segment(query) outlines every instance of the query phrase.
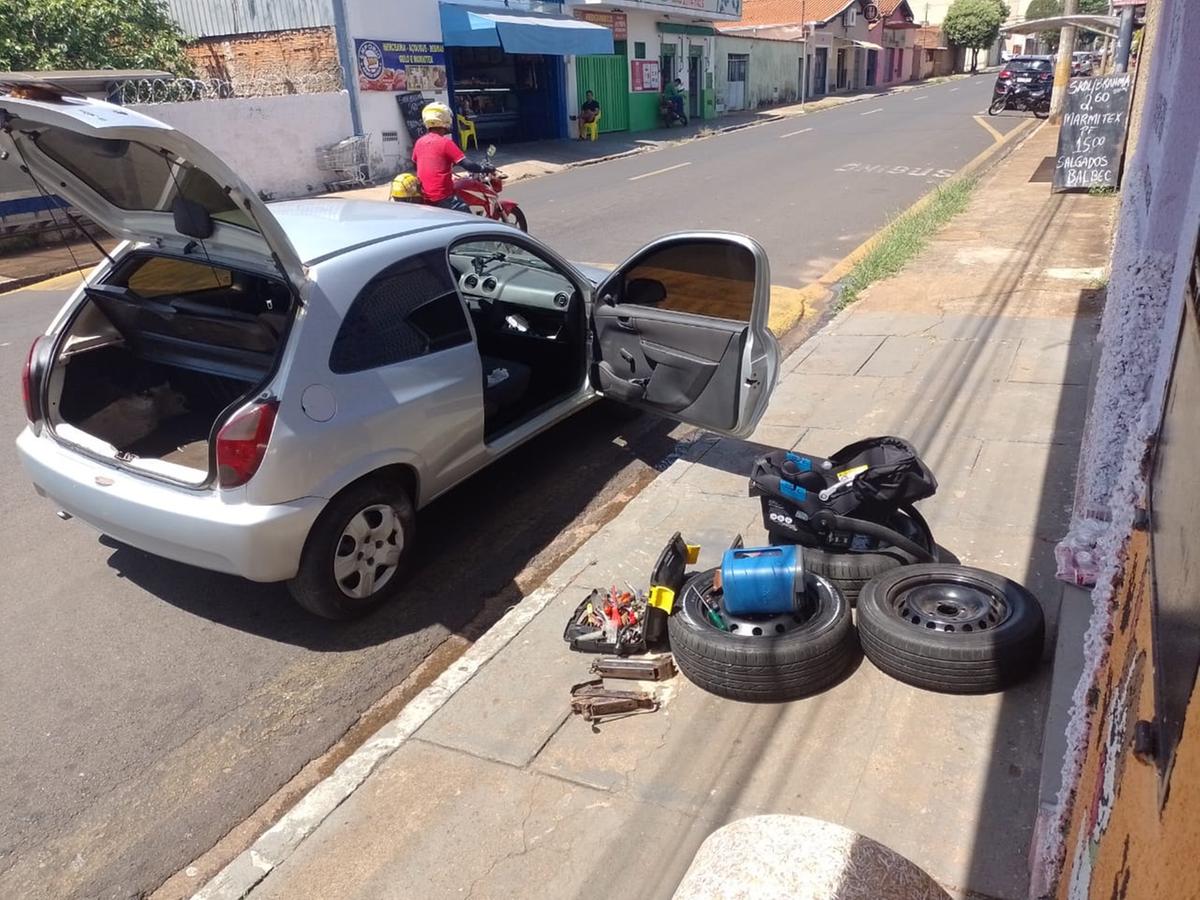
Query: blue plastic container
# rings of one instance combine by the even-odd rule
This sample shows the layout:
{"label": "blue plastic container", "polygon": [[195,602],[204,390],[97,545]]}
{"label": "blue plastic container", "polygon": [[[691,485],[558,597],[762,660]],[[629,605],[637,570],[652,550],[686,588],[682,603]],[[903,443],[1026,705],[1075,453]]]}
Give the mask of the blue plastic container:
{"label": "blue plastic container", "polygon": [[721,567],[723,598],[723,606],[728,613],[734,615],[774,615],[790,613],[797,609],[805,588],[801,547],[794,545],[754,548],[733,548],[725,552]]}

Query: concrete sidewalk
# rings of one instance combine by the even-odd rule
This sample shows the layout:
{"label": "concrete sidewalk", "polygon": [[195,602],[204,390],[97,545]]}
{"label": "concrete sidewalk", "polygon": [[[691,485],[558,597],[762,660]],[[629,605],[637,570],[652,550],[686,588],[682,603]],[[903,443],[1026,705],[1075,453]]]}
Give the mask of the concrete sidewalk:
{"label": "concrete sidewalk", "polygon": [[[1111,198],[1052,194],[1035,173],[1055,149],[1056,131],[1045,125],[985,178],[968,207],[901,275],[877,285],[789,357],[766,418],[750,443],[703,436],[490,633],[360,753],[204,890],[202,896],[238,896],[260,877],[254,897],[670,897],[703,838],[724,822],[757,813],[800,813],[845,825],[909,857],[958,898],[1025,897],[1053,653],[1035,677],[1001,695],[959,697],[924,692],[893,681],[864,660],[844,682],[817,697],[782,705],[747,705],[716,699],[679,677],[668,683],[663,710],[594,727],[567,715],[569,686],[585,678],[590,658],[569,652],[560,638],[566,616],[592,586],[644,581],[660,548],[675,529],[704,547],[700,565],[712,565],[738,531],[751,547],[765,539],[756,502],[745,495],[751,459],[771,445],[825,454],[863,435],[894,433],[912,438],[939,477],[939,493],[921,506],[941,544],[965,562],[1009,575],[1031,587],[1046,608],[1050,649],[1062,593],[1054,577],[1053,544],[1067,520],[1098,318],[1095,279],[1105,263]],[[355,783],[375,767],[341,805],[338,784]]]}

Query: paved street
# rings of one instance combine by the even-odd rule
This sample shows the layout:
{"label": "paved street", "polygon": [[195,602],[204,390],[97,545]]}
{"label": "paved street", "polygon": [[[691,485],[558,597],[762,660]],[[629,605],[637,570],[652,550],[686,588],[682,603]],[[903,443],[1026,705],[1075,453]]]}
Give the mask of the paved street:
{"label": "paved street", "polygon": [[[0,770],[0,897],[126,897],[148,892],[208,849],[339,739],[366,709],[401,681],[445,638],[485,624],[532,587],[645,482],[674,447],[673,430],[658,421],[618,423],[596,409],[551,432],[437,503],[421,519],[421,558],[410,600],[348,627],[316,622],[293,606],[282,587],[257,585],[155,559],[97,536],[80,523],[60,523],[25,482],[8,439],[0,449],[0,538],[7,563],[0,577]],[[644,241],[667,230],[729,227],[751,233],[768,247],[775,283],[797,287],[820,274],[897,212],[992,143],[993,135],[973,119],[985,106],[992,77],[984,76],[902,93],[518,184],[510,190],[528,212],[533,232],[581,262],[617,262]],[[0,413],[10,439],[24,417],[16,386],[27,347],[66,296],[62,288],[0,296]],[[988,120],[1001,133],[1021,120],[1014,117]]]}
{"label": "paved street", "polygon": [[861,101],[644,154],[518,183],[505,191],[525,209],[532,231],[573,260],[617,264],[645,242],[665,232],[696,228],[741,230],[761,241],[770,256],[774,284],[798,288],[818,277],[890,219],[994,142],[994,136],[973,118],[980,114],[1001,135],[1024,120],[1019,116],[985,116],[995,75],[982,75]]}

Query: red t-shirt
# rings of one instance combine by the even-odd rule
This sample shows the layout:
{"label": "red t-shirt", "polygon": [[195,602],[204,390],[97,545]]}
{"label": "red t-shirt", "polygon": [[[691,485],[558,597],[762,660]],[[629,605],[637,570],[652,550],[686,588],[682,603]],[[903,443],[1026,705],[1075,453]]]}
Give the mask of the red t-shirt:
{"label": "red t-shirt", "polygon": [[456,142],[448,135],[443,135],[431,131],[419,138],[415,143],[412,156],[425,198],[430,202],[438,202],[453,195],[453,185],[452,170],[453,166],[464,159],[465,155]]}

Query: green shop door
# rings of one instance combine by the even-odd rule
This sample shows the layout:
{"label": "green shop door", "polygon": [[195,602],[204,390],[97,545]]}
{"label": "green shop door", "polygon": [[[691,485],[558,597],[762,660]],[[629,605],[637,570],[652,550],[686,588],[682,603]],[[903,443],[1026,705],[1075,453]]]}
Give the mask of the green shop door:
{"label": "green shop door", "polygon": [[576,56],[576,78],[579,104],[583,104],[586,90],[592,90],[601,107],[600,132],[627,131],[629,127],[628,96],[629,92],[627,58],[621,55]]}

